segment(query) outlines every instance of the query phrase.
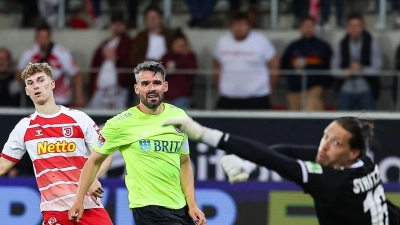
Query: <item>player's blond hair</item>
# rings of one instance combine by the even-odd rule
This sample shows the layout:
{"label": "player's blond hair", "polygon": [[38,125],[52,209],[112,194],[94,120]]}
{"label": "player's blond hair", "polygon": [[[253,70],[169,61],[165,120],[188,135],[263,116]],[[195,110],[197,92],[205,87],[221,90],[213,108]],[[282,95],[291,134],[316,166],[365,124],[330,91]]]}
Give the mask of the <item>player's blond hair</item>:
{"label": "player's blond hair", "polygon": [[21,75],[21,78],[24,80],[37,73],[41,73],[43,72],[48,76],[51,78],[53,77],[51,67],[48,63],[33,63],[29,62],[25,69],[23,71]]}

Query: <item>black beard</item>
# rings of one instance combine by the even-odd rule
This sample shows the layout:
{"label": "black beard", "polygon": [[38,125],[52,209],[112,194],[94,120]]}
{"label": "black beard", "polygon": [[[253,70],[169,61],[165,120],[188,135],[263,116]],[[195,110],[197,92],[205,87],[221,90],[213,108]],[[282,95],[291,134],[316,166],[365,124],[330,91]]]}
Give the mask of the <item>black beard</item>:
{"label": "black beard", "polygon": [[[140,96],[140,99],[143,104],[148,108],[153,110],[158,108],[158,106],[162,103],[164,96],[164,94],[162,94],[160,95],[154,92],[151,92],[149,93],[145,96]],[[160,100],[154,103],[147,101],[147,96],[150,94],[157,94],[159,99]]]}

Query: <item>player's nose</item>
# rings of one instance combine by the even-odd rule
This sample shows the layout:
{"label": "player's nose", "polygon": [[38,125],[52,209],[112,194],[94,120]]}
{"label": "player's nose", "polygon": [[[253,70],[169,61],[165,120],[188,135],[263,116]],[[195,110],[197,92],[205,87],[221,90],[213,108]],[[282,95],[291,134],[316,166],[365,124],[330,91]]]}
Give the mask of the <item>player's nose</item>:
{"label": "player's nose", "polygon": [[33,86],[36,90],[39,86],[39,83],[38,82],[34,82],[33,85]]}
{"label": "player's nose", "polygon": [[329,142],[327,141],[322,141],[321,145],[321,149],[324,151],[328,151],[329,149]]}

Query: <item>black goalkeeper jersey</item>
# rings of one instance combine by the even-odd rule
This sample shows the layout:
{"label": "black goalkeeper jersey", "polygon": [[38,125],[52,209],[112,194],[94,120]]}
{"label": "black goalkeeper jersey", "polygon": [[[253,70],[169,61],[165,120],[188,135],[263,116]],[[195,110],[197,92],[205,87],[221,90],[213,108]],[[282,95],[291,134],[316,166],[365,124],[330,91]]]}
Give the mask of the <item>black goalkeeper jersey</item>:
{"label": "black goalkeeper jersey", "polygon": [[389,216],[387,203],[379,172],[378,166],[371,161],[367,156],[361,157],[349,168],[335,169],[331,167],[324,167],[314,162],[315,157],[317,152],[317,148],[303,147],[296,147],[288,145],[279,146],[278,148],[272,148],[252,140],[232,135],[225,134],[227,137],[221,139],[218,148],[268,168],[274,170],[287,179],[295,182],[302,187],[304,191],[312,196],[314,200],[317,215],[320,225],[389,225]]}
{"label": "black goalkeeper jersey", "polygon": [[361,157],[351,168],[343,169],[335,169],[328,167],[323,167],[313,162],[298,160],[302,170],[302,177],[303,181],[298,184],[303,187],[305,192],[310,194],[314,198],[315,207],[320,225],[332,225],[336,224],[351,225],[369,225],[367,224],[385,225],[389,224],[388,212],[385,195],[379,173],[378,166],[371,161],[368,157]]}

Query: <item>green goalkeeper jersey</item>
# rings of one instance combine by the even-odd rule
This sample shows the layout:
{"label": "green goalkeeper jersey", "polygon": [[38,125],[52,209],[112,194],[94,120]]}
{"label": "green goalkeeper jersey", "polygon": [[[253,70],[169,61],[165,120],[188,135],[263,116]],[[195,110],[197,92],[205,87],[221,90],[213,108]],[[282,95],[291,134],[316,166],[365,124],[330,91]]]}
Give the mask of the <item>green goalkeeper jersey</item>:
{"label": "green goalkeeper jersey", "polygon": [[187,117],[187,114],[181,109],[169,104],[164,103],[164,111],[156,115],[151,115],[141,112],[137,107],[133,107],[115,116],[106,122],[99,136],[98,140],[94,146],[94,150],[102,154],[112,154],[118,149],[121,153],[126,164],[127,173],[125,179],[126,186],[129,193],[129,208],[135,208],[150,205],[157,205],[172,209],[180,209],[186,205],[186,201],[180,183],[180,154],[189,154],[189,148],[187,136],[178,129],[172,126],[162,127],[162,123],[170,118],[179,117]]}

